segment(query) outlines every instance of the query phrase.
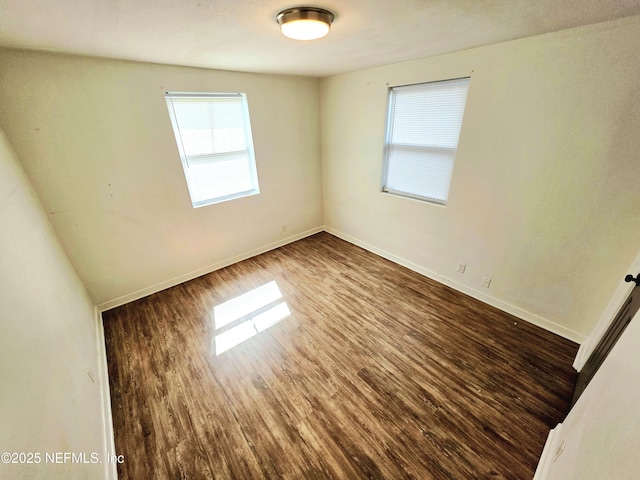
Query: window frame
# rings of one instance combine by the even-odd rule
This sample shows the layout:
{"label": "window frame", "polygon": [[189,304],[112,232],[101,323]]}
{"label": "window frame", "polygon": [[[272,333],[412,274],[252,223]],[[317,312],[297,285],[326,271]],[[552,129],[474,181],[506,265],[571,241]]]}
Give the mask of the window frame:
{"label": "window frame", "polygon": [[[382,172],[380,191],[383,193],[412,199],[441,206],[446,206],[453,177],[453,170],[455,166],[455,160],[459,144],[459,140],[462,130],[471,76],[463,76],[454,78],[390,86],[388,87],[387,96],[387,102],[386,125],[384,141]],[[388,181],[390,153],[391,148],[394,144],[390,141],[393,134],[393,126],[395,107],[395,98],[394,91],[401,88],[458,82],[462,80],[467,80],[464,106],[461,120],[460,121],[460,131],[455,147],[418,145],[405,145],[405,149],[413,149],[423,151],[446,151],[452,154],[452,160],[451,175],[449,178],[447,188],[447,198],[444,200],[441,199],[393,189],[386,186]]]}
{"label": "window frame", "polygon": [[[235,199],[256,195],[260,193],[258,175],[254,149],[247,94],[239,92],[219,93],[195,92],[165,92],[164,96],[181,162],[191,202],[194,209]],[[174,107],[172,103],[172,98],[241,98],[243,107],[242,111],[243,117],[243,131],[245,139],[246,150],[196,155],[187,155],[184,146]],[[189,159],[200,157],[218,157],[246,151],[250,178],[253,188],[228,194],[198,200],[194,200],[197,196],[194,191],[194,187],[191,183],[188,171],[189,167]]]}

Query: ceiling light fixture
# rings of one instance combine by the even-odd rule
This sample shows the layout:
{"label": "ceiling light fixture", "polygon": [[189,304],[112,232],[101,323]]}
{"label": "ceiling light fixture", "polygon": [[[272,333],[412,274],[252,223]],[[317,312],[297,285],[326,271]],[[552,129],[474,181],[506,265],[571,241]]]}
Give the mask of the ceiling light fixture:
{"label": "ceiling light fixture", "polygon": [[312,40],[324,37],[329,31],[331,25],[334,19],[334,14],[327,10],[313,7],[297,7],[281,11],[276,17],[276,19],[281,28],[283,34],[289,38],[300,40]]}

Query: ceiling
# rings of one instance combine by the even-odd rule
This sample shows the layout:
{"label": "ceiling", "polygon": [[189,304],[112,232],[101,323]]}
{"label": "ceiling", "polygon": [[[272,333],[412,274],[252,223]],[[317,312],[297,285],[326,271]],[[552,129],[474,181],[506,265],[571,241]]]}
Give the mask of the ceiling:
{"label": "ceiling", "polygon": [[[0,46],[40,50],[159,63],[243,71],[306,75],[319,77],[451,52],[619,18],[640,13],[640,0],[396,0],[322,0],[308,4],[278,0],[0,0]],[[337,16],[331,31],[324,39],[308,42],[290,41],[280,33],[274,17],[281,9],[301,5],[319,6],[331,10]]]}

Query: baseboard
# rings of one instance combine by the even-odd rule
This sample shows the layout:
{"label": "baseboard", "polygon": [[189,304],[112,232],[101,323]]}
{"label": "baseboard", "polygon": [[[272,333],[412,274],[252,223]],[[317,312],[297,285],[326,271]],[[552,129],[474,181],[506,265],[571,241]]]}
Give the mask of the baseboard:
{"label": "baseboard", "polygon": [[[105,340],[102,316],[97,307],[95,309],[95,322],[97,353],[98,383],[101,394],[101,410],[104,427],[103,434],[103,448],[106,455],[115,455],[115,443],[112,416],[110,391],[108,375],[108,371]],[[105,478],[108,480],[117,480],[117,468],[116,463],[110,462],[104,462],[105,472]]]}
{"label": "baseboard", "polygon": [[501,300],[469,287],[405,259],[390,253],[335,229],[331,227],[325,226],[324,230],[329,233],[348,242],[365,249],[382,257],[457,290],[485,303],[490,305],[530,323],[577,343],[581,343],[585,340],[585,336],[581,334],[556,323]]}
{"label": "baseboard", "polygon": [[556,427],[550,431],[538,464],[533,480],[543,480],[547,478],[548,473],[550,466],[554,461],[556,456],[555,453],[560,445],[559,443],[561,439],[562,423],[559,423]]}
{"label": "baseboard", "polygon": [[97,306],[100,311],[108,310],[139,299],[241,261],[296,241],[314,234],[325,231],[348,242],[361,247],[380,256],[464,293],[474,298],[526,321],[577,343],[581,343],[585,340],[585,336],[549,320],[480,291],[476,290],[405,259],[328,226],[314,228],[230,258],[215,263],[117,298],[107,301]]}
{"label": "baseboard", "polygon": [[145,288],[137,291],[108,301],[98,305],[98,309],[102,312],[131,302],[185,282],[255,256],[280,247],[317,233],[321,232],[325,229],[321,226],[300,233],[241,254],[215,263]]}

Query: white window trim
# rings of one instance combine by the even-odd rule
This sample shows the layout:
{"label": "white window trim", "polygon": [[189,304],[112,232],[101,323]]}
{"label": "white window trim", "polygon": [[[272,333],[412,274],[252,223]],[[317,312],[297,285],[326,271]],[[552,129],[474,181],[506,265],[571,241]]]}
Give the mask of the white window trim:
{"label": "white window trim", "polygon": [[[391,140],[393,132],[393,116],[395,105],[394,89],[405,87],[443,83],[464,80],[471,81],[469,76],[455,78],[410,84],[392,86],[388,88],[388,94],[385,137],[383,158],[382,173],[380,188],[381,193],[393,195],[412,199],[441,206],[446,206],[447,200],[405,192],[386,187],[388,181],[389,163],[389,154],[391,146],[403,148],[402,144],[393,144]],[[453,154],[454,162],[451,177],[449,181],[448,190],[449,192],[452,181],[455,164],[455,158],[459,143],[459,138],[456,147],[448,147],[433,145],[403,145],[408,149],[413,149],[421,151],[446,151]],[[461,129],[464,118],[464,113],[461,122]],[[466,98],[465,100],[465,109],[466,107]]]}
{"label": "white window trim", "polygon": [[[247,97],[246,93],[211,93],[189,92],[165,92],[165,97],[174,134],[180,157],[191,201],[193,208],[197,208],[215,204],[235,199],[260,194],[257,171],[250,120]],[[247,149],[235,152],[227,152],[216,154],[205,154],[200,157],[209,159],[208,162],[216,162],[210,157],[225,157],[241,152],[247,152],[249,160],[250,173],[252,177],[253,188],[249,190],[237,192],[231,194],[198,201],[193,201],[197,196],[193,190],[188,176],[189,160],[197,159],[200,156],[187,156],[185,150],[171,99],[180,97],[187,98],[218,98],[239,97],[243,99],[244,130]]]}

